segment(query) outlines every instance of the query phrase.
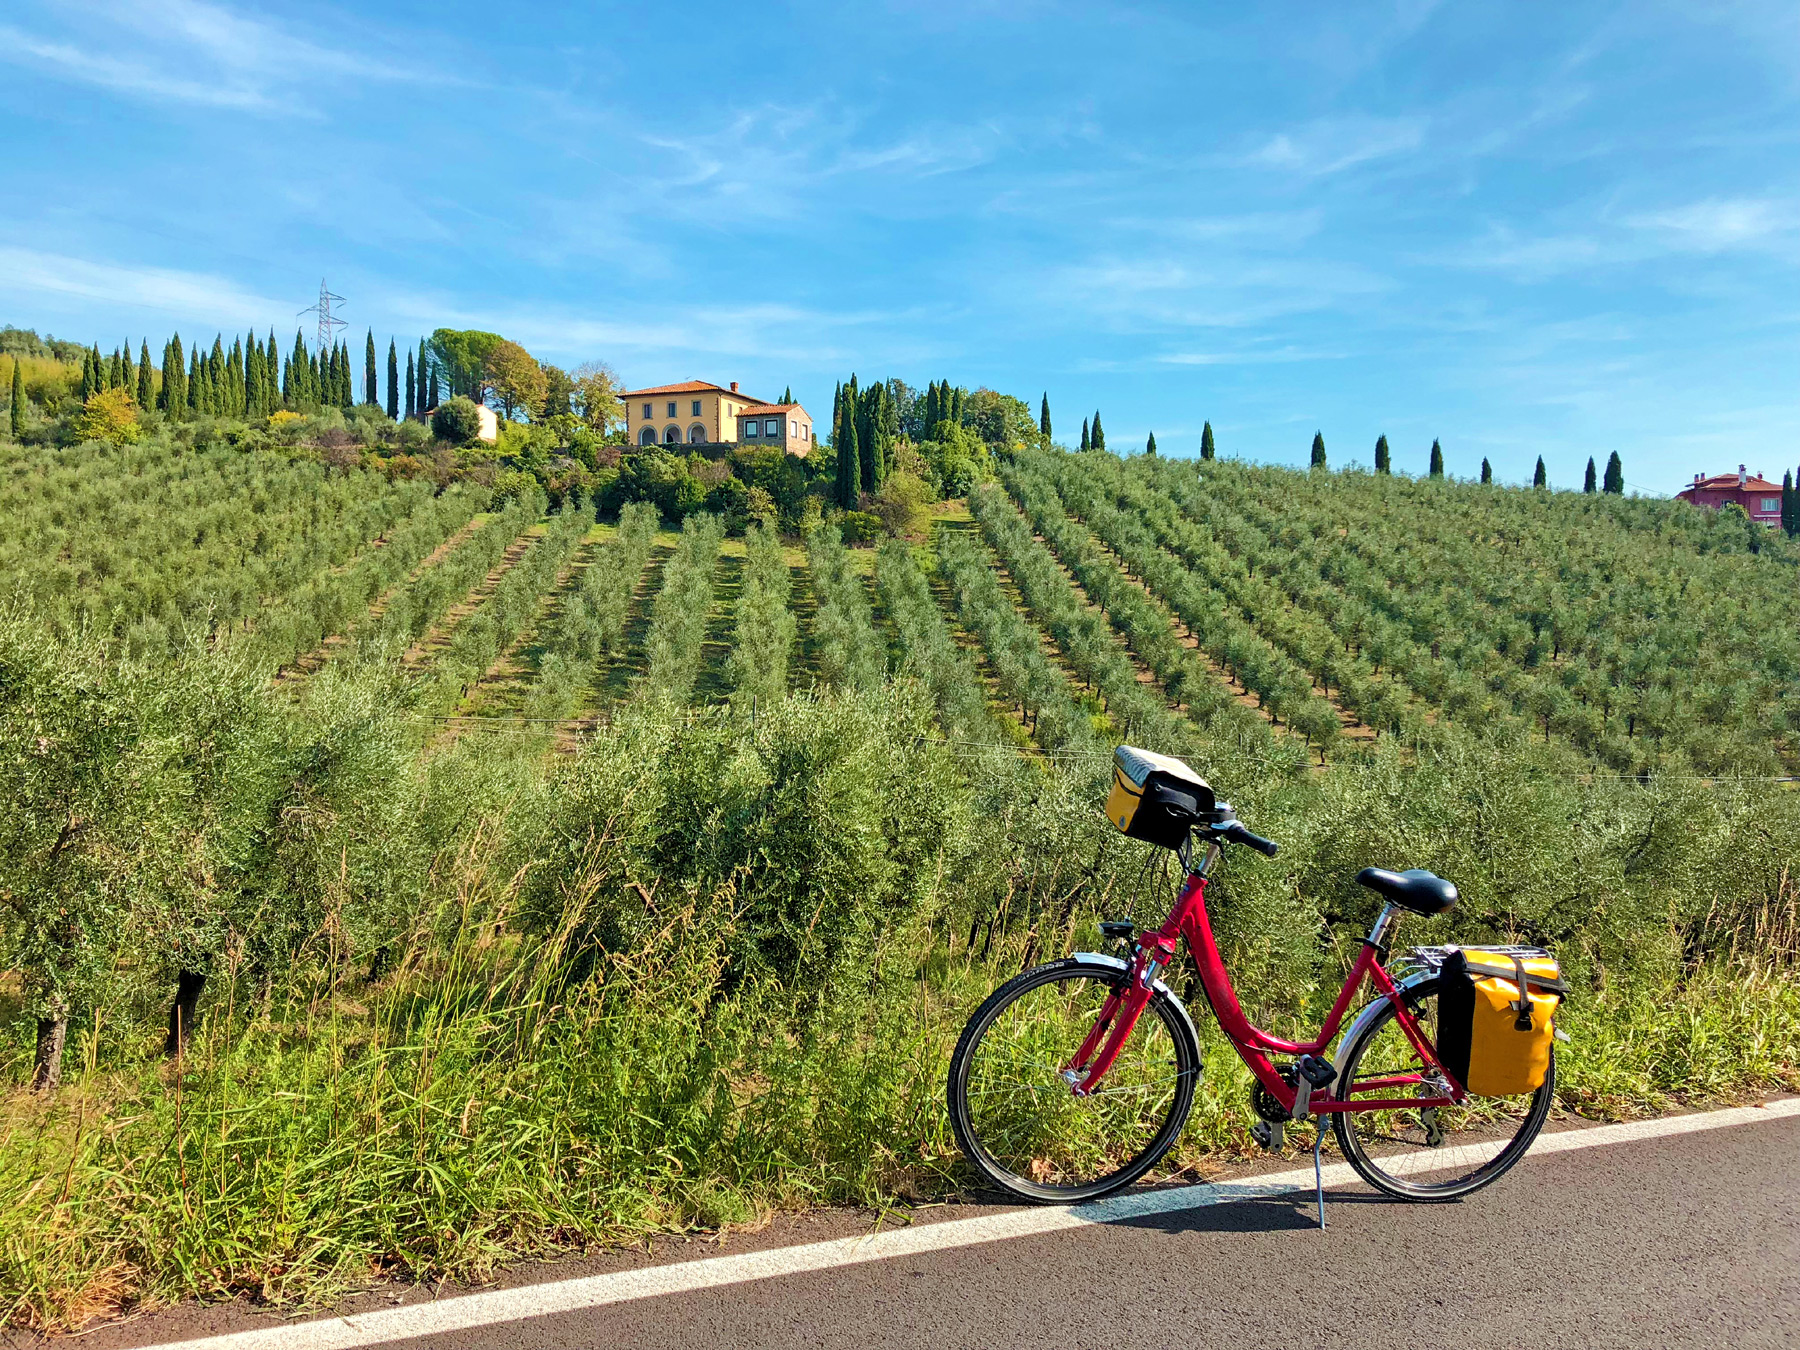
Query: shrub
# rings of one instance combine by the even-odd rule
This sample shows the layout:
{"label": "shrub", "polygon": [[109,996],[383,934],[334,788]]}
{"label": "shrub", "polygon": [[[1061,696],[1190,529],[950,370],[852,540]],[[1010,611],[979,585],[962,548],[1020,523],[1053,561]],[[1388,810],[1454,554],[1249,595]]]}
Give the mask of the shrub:
{"label": "shrub", "polygon": [[926,508],[930,498],[926,484],[913,474],[905,471],[895,471],[882,485],[880,490],[868,503],[871,513],[878,517],[889,534],[896,537],[916,537],[922,533],[930,519]]}
{"label": "shrub", "polygon": [[97,392],[87,399],[76,425],[76,432],[82,440],[103,441],[116,446],[135,442],[139,438],[138,412],[131,395],[123,389],[115,388]]}
{"label": "shrub", "polygon": [[883,528],[883,520],[874,514],[858,511],[848,511],[843,513],[838,522],[843,541],[848,544],[870,543],[879,537]]}
{"label": "shrub", "polygon": [[468,398],[458,396],[445,401],[432,415],[431,425],[433,433],[440,439],[459,446],[467,445],[477,440],[481,429],[481,421],[477,405]]}

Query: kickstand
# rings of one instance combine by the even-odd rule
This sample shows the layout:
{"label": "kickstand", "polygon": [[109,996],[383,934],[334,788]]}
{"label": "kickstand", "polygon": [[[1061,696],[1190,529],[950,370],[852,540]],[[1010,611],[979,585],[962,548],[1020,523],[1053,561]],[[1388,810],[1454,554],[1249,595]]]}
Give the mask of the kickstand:
{"label": "kickstand", "polygon": [[1322,1178],[1321,1150],[1324,1133],[1324,1115],[1317,1116],[1318,1124],[1313,1151],[1315,1167],[1315,1178],[1318,1225],[1322,1231],[1326,1226]]}

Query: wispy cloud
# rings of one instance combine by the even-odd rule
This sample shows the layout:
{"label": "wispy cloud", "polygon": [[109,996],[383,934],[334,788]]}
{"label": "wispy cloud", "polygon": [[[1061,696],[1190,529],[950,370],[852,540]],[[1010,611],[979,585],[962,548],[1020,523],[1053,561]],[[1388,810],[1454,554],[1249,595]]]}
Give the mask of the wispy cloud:
{"label": "wispy cloud", "polygon": [[1791,238],[1800,226],[1793,203],[1781,204],[1765,199],[1741,198],[1718,199],[1714,198],[1660,211],[1650,212],[1628,217],[1627,225],[1655,233],[1667,247],[1711,253],[1733,249],[1765,247],[1780,239]]}
{"label": "wispy cloud", "polygon": [[208,274],[97,261],[0,244],[0,295],[28,301],[50,295],[95,302],[109,310],[120,305],[151,310],[170,320],[197,320],[209,327],[261,325],[292,311],[293,304],[260,296],[230,280]]}
{"label": "wispy cloud", "polygon": [[1238,161],[1245,165],[1312,177],[1332,175],[1363,164],[1413,152],[1424,144],[1426,124],[1423,118],[1378,118],[1354,116],[1321,119],[1290,131],[1274,134]]}
{"label": "wispy cloud", "polygon": [[370,80],[410,80],[418,77],[406,65],[308,41],[270,22],[198,0],[145,0],[131,5],[99,0],[85,4],[60,4],[40,9],[40,23],[33,32],[16,24],[0,25],[0,59],[129,96],[254,112],[316,115],[305,90],[318,76]]}
{"label": "wispy cloud", "polygon": [[769,103],[738,111],[712,129],[684,133],[640,132],[634,139],[650,151],[655,170],[634,180],[632,198],[636,205],[655,204],[660,210],[713,211],[723,204],[756,216],[791,217],[811,208],[813,189],[832,180],[855,176],[888,177],[915,182],[973,168],[992,159],[1004,135],[994,125],[927,125],[875,140],[865,138],[861,117],[840,106],[820,104],[797,106]]}
{"label": "wispy cloud", "polygon": [[1290,345],[1279,348],[1267,349],[1248,348],[1239,350],[1207,352],[1172,352],[1154,356],[1150,359],[1158,364],[1185,367],[1199,367],[1282,363],[1345,359],[1347,352],[1312,350]]}

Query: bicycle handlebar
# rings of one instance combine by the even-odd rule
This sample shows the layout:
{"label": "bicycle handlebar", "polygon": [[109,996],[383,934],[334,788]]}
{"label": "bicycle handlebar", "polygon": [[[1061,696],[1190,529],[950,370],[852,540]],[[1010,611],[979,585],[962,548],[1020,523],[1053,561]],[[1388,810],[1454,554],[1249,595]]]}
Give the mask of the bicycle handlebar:
{"label": "bicycle handlebar", "polygon": [[1246,845],[1268,857],[1275,857],[1280,847],[1273,841],[1252,833],[1239,822],[1233,821],[1217,831],[1215,836],[1222,842]]}

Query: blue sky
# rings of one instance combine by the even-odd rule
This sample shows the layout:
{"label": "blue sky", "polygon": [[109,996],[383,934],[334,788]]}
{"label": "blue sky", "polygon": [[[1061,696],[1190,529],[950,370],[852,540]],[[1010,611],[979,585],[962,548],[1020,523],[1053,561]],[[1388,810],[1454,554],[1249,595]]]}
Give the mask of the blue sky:
{"label": "blue sky", "polygon": [[354,328],[404,340],[440,325],[492,328],[563,364],[601,358],[634,385],[706,377],[773,398],[787,385],[819,416],[843,375],[942,378],[1050,400],[1059,437],[1099,406],[1112,449],[1137,448],[1152,428],[1164,453],[1193,454],[1209,417],[1225,454],[1300,463],[1319,428],[1335,463],[1370,460],[1376,434],[1387,433],[1399,468],[1421,472],[1435,435],[1454,474],[1526,478],[1541,452],[1556,484],[1577,484],[1585,458],[1620,450],[1634,488],[1668,493],[1696,472],[1800,462],[1800,5],[1776,4],[1073,5],[1029,0],[935,3],[235,6],[187,0],[14,0],[0,12],[0,91],[9,169],[0,180],[0,321],[103,342],[250,326],[289,333],[326,275]]}

